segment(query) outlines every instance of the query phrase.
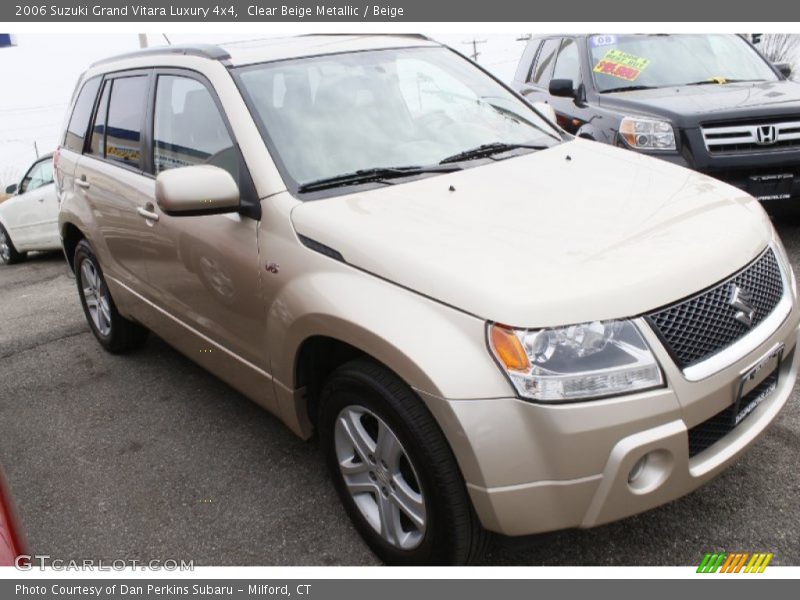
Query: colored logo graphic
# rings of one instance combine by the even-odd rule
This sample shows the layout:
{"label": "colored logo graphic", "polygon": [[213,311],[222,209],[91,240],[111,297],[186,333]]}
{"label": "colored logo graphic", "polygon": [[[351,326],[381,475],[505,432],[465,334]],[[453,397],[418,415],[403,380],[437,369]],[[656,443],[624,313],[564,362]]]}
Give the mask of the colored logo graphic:
{"label": "colored logo graphic", "polygon": [[701,573],[763,573],[766,568],[773,557],[773,553],[722,553],[706,553],[696,572]]}

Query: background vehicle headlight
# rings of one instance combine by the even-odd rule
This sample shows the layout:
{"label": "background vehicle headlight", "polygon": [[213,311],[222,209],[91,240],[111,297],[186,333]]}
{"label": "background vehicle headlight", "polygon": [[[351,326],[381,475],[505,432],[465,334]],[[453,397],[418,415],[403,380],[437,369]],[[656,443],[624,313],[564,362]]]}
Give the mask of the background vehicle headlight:
{"label": "background vehicle headlight", "polygon": [[674,131],[669,122],[658,120],[633,117],[624,117],[620,126],[620,134],[630,147],[637,149],[652,150],[676,150],[676,143]]}
{"label": "background vehicle headlight", "polygon": [[498,324],[490,324],[488,328],[489,346],[521,397],[541,401],[559,402],[604,397],[663,386],[661,369],[638,329],[630,320],[592,321],[560,328],[532,330],[514,329]]}

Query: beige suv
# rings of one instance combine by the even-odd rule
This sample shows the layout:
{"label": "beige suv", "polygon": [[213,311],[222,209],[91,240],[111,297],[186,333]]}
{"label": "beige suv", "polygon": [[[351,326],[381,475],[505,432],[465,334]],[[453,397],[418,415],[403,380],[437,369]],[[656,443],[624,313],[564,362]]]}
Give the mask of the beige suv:
{"label": "beige suv", "polygon": [[310,36],[230,46],[165,47],[121,56],[94,65],[81,77],[55,163],[63,244],[90,327],[101,344],[112,353],[135,349],[150,330],[274,414],[303,439],[317,434],[342,503],[367,543],[386,563],[464,563],[478,557],[491,531],[513,536],[573,527],[591,527],[653,508],[696,489],[734,462],[766,429],[789,398],[797,370],[798,314],[795,281],[784,250],[759,203],[738,189],[669,163],[567,135],[503,84],[454,51],[418,36]]}

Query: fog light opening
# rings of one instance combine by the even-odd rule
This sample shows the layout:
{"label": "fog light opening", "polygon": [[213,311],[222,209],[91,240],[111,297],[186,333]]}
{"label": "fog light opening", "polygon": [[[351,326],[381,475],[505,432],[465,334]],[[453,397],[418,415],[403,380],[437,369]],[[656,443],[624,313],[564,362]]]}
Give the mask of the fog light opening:
{"label": "fog light opening", "polygon": [[647,454],[642,457],[634,464],[629,473],[628,478],[628,483],[633,485],[636,481],[642,474],[647,464],[648,458]]}
{"label": "fog light opening", "polygon": [[650,493],[659,487],[667,480],[671,473],[674,461],[673,455],[665,449],[657,449],[649,452],[637,460],[631,468],[628,475],[628,487],[633,493],[638,495]]}

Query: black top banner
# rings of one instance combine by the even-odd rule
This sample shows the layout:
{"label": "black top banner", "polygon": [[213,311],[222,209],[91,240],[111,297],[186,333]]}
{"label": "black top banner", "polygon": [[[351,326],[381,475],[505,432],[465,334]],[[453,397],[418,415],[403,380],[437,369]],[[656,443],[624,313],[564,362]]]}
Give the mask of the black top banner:
{"label": "black top banner", "polygon": [[487,22],[738,22],[783,22],[800,21],[800,4],[781,0],[731,0],[724,2],[717,0],[605,0],[601,2],[589,0],[575,0],[564,2],[521,0],[452,0],[448,1],[414,0],[380,0],[375,3],[338,1],[325,2],[254,0],[141,0],[128,3],[118,0],[62,0],[35,2],[28,0],[4,0],[0,5],[0,22],[82,22],[105,21],[158,22]]}

